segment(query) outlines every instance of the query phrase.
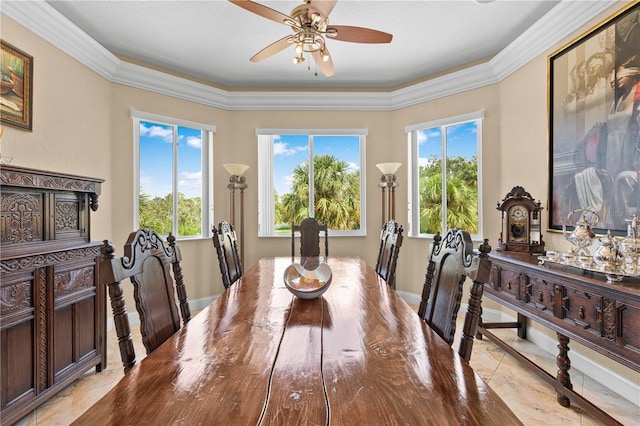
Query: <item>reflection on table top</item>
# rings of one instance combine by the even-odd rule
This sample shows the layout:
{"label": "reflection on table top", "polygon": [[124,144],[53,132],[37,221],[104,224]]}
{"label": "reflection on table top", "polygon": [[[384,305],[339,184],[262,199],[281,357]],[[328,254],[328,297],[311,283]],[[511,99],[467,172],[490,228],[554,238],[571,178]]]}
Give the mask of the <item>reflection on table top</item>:
{"label": "reflection on table top", "polygon": [[75,424],[227,424],[330,425],[519,424],[518,420],[503,402],[446,343],[420,321],[415,312],[361,258],[328,258],[333,274],[332,286],[322,297],[310,300],[297,299],[285,288],[282,277],[292,258],[265,258],[245,272],[244,276],[164,344],[139,363],[106,395],[78,419]]}

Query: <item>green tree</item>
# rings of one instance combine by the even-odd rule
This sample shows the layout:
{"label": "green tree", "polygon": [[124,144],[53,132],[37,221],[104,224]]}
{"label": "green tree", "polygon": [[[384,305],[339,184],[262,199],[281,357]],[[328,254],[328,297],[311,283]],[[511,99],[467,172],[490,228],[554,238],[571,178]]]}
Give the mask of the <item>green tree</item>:
{"label": "green tree", "polygon": [[[477,157],[468,160],[463,157],[447,157],[446,202],[447,215],[446,222],[449,228],[459,227],[473,233],[478,233],[478,207],[477,168]],[[442,202],[442,162],[437,156],[430,158],[427,166],[420,167],[419,174],[420,178],[420,233],[435,233],[442,230],[443,207]]]}
{"label": "green tree", "polygon": [[[141,189],[139,201],[139,224],[140,228],[146,228],[154,230],[161,235],[166,235],[173,230],[173,194],[168,194],[163,197],[152,198]],[[200,235],[201,231],[201,197],[187,198],[182,193],[178,193],[178,236],[187,236]]]}
{"label": "green tree", "polygon": [[[331,155],[319,155],[314,157],[314,216],[320,222],[328,221],[330,228],[343,230],[358,229],[360,225],[360,171],[349,172],[349,164]],[[280,223],[300,222],[309,215],[309,162],[303,162],[293,170],[292,193],[283,194],[276,206],[276,221]]]}

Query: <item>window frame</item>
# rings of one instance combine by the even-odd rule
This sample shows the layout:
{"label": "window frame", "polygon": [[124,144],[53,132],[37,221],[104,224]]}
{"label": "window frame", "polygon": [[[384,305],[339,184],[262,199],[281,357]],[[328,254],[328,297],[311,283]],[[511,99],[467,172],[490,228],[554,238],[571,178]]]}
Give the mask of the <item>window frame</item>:
{"label": "window frame", "polygon": [[[132,109],[130,113],[133,129],[133,199],[133,217],[134,229],[139,229],[140,166],[140,122],[149,122],[174,128],[172,144],[173,144],[172,164],[172,189],[174,194],[173,201],[173,227],[172,232],[178,240],[192,240],[212,237],[211,226],[213,219],[213,137],[216,132],[216,126],[157,114],[140,111]],[[177,127],[183,127],[200,130],[202,139],[201,156],[202,185],[201,190],[201,234],[197,236],[182,236],[178,234],[178,211],[177,207],[178,199],[177,195],[178,179],[178,164],[176,160],[178,148],[177,142],[178,136]]]}
{"label": "window frame", "polygon": [[[360,230],[330,230],[331,236],[366,236],[366,149],[366,138],[369,129],[328,129],[256,128],[258,147],[258,237],[291,237],[280,233],[274,233],[274,217],[275,209],[273,197],[275,187],[273,170],[274,166],[274,137],[278,135],[306,135],[310,138],[309,148],[310,179],[313,179],[313,136],[359,136],[360,162]],[[313,203],[310,193],[309,208],[312,215]]]}
{"label": "window frame", "polygon": [[[442,158],[443,176],[442,186],[443,202],[446,195],[446,157],[447,150],[446,137],[446,128],[470,122],[476,122],[476,141],[478,184],[478,233],[471,234],[472,239],[477,240],[482,239],[483,232],[482,183],[482,134],[484,114],[484,110],[405,126],[405,131],[407,135],[408,157],[408,201],[408,236],[414,238],[432,238],[435,234],[420,233],[419,184],[418,148],[417,131],[439,127],[443,136],[441,154]],[[446,222],[446,204],[443,203],[443,212],[441,228],[443,233],[448,230]]]}

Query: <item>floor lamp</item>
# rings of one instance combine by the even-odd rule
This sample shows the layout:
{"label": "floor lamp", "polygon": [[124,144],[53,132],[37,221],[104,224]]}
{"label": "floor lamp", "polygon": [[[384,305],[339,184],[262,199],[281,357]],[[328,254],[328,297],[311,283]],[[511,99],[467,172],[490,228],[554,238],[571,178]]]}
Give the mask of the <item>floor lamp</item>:
{"label": "floor lamp", "polygon": [[239,217],[240,225],[239,229],[240,237],[240,255],[242,264],[244,265],[244,191],[248,186],[245,181],[244,173],[249,169],[248,165],[233,163],[228,164],[223,164],[223,166],[228,172],[231,175],[227,187],[230,191],[230,221],[236,230],[238,229],[236,219],[235,209],[236,203],[236,192],[240,191],[239,212]]}
{"label": "floor lamp", "polygon": [[393,162],[381,163],[375,165],[382,173],[378,186],[381,188],[382,194],[382,200],[381,204],[382,214],[382,226],[390,220],[395,219],[395,189],[398,185],[395,174],[398,169],[401,165],[401,163]]}

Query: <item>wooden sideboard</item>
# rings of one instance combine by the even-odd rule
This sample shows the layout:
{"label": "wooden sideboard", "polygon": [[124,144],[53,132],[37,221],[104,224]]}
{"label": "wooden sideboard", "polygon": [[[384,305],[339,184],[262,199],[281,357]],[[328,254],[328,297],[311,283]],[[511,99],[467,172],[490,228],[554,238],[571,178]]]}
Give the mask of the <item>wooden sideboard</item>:
{"label": "wooden sideboard", "polygon": [[2,425],[13,423],[38,406],[93,367],[100,372],[106,365],[106,314],[105,289],[96,287],[96,258],[99,254],[100,243],[90,243],[90,210],[97,210],[102,179],[91,178],[3,165],[0,169],[0,228],[1,234],[0,253],[0,417]]}
{"label": "wooden sideboard", "polygon": [[[627,277],[622,282],[608,283],[604,274],[584,270],[580,268],[547,262],[541,266],[537,257],[529,254],[506,252],[490,253],[492,264],[491,281],[485,285],[484,295],[517,312],[518,320],[514,323],[481,323],[478,328],[480,333],[496,343],[552,385],[558,393],[557,401],[564,406],[568,406],[573,402],[606,424],[617,423],[611,417],[577,393],[573,392],[570,378],[569,341],[573,340],[618,362],[636,371],[640,371],[640,279]],[[511,327],[518,328],[519,337],[526,338],[526,317],[556,331],[558,340],[557,373],[555,378],[497,337],[490,329]]]}

